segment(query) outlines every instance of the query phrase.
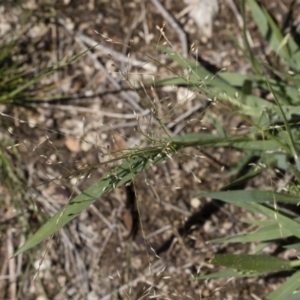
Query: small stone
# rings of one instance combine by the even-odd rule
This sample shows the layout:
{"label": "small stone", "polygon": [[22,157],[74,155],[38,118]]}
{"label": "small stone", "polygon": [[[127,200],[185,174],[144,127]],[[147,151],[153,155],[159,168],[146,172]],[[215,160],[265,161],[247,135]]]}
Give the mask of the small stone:
{"label": "small stone", "polygon": [[65,144],[68,149],[72,152],[76,152],[76,153],[80,151],[80,143],[78,139],[71,137],[69,138],[67,138]]}
{"label": "small stone", "polygon": [[192,198],[190,201],[191,206],[196,209],[198,209],[200,207],[201,203],[201,201],[197,198]]}

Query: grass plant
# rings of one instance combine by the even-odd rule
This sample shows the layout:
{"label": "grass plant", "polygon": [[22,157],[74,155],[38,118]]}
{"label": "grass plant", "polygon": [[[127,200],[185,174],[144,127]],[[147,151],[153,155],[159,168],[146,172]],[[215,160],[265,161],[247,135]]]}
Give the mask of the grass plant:
{"label": "grass plant", "polygon": [[[155,86],[186,86],[195,93],[206,95],[210,103],[207,110],[212,106],[219,106],[240,118],[245,130],[241,133],[225,130],[219,122],[215,120],[215,134],[203,133],[194,133],[170,136],[159,116],[152,110],[152,115],[158,127],[155,137],[145,134],[144,144],[119,153],[118,157],[91,167],[96,168],[118,161],[119,164],[77,196],[72,199],[53,216],[16,251],[15,256],[27,251],[52,236],[102,196],[121,186],[134,181],[135,177],[152,167],[179,155],[185,148],[192,147],[200,149],[222,148],[235,149],[243,155],[239,163],[230,167],[228,174],[233,178],[229,184],[224,184],[223,188],[217,191],[195,191],[195,196],[217,199],[243,209],[252,213],[253,219],[240,220],[256,228],[241,235],[224,237],[209,242],[226,244],[235,243],[256,243],[256,249],[250,253],[215,255],[210,261],[213,265],[226,267],[226,270],[206,275],[199,274],[197,280],[220,278],[233,278],[263,276],[272,273],[291,271],[292,275],[286,277],[285,282],[267,296],[267,300],[284,299],[298,299],[295,294],[300,288],[299,258],[291,260],[262,254],[262,250],[269,245],[290,237],[300,238],[300,217],[295,213],[287,208],[289,204],[297,207],[299,202],[300,152],[299,131],[300,113],[299,102],[300,50],[292,36],[283,34],[268,11],[254,0],[242,1],[242,8],[244,20],[244,45],[239,45],[252,67],[252,72],[241,74],[222,70],[215,75],[192,59],[183,58],[174,49],[159,47],[160,51],[182,68],[182,76],[169,69],[174,76],[156,81]],[[0,98],[1,103],[12,105],[24,105],[34,98],[25,92],[28,87],[54,70],[53,69],[26,81],[26,71],[22,71],[19,61],[10,64],[4,63],[0,71],[0,87],[6,87]],[[278,66],[269,64],[253,53],[246,36],[246,3],[249,8],[260,32],[272,50],[279,62]],[[271,173],[279,177],[287,176],[291,179],[282,190],[277,191],[272,178],[268,190],[259,189],[233,190],[240,182],[247,182],[258,176],[269,178]],[[6,152],[7,146],[0,144],[0,157],[3,170],[2,174],[11,190],[18,186],[24,190],[21,176],[17,175],[17,167],[12,165],[11,155]],[[7,61],[8,57],[5,53],[11,52],[12,44],[2,50],[0,60]],[[92,170],[83,168],[72,176],[79,176]],[[248,167],[246,174],[234,177],[244,166]],[[290,249],[299,249],[299,242],[284,246]],[[254,165],[248,166],[249,161],[254,161]],[[254,88],[262,93],[253,93]]]}

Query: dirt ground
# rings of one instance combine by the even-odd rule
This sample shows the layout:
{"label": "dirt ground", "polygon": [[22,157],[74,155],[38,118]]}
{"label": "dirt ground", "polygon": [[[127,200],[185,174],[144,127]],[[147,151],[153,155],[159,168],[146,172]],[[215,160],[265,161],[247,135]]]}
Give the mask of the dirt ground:
{"label": "dirt ground", "polygon": [[[36,72],[59,62],[65,62],[101,41],[99,46],[36,85],[33,90],[40,98],[33,108],[1,106],[2,139],[8,143],[18,143],[18,151],[9,153],[23,173],[22,181],[26,187],[26,196],[18,190],[11,196],[4,182],[0,183],[0,193],[2,202],[0,228],[0,299],[104,299],[262,299],[285,279],[280,277],[228,280],[197,281],[195,277],[218,270],[208,263],[215,253],[248,253],[252,245],[232,245],[206,244],[209,240],[243,232],[248,227],[239,220],[250,216],[239,209],[207,199],[197,199],[194,193],[200,190],[216,191],[231,180],[225,171],[240,159],[240,153],[223,149],[187,149],[173,159],[137,177],[133,185],[120,188],[102,198],[47,242],[13,259],[7,260],[23,242],[33,232],[63,205],[108,171],[111,166],[104,166],[72,176],[77,170],[95,165],[118,155],[118,151],[140,144],[146,138],[141,133],[150,133],[157,139],[161,133],[148,110],[155,107],[170,133],[214,132],[213,115],[229,130],[239,125],[240,119],[216,106],[207,112],[205,97],[195,95],[190,100],[187,88],[163,87],[151,87],[152,79],[164,78],[168,73],[165,68],[153,61],[151,57],[180,73],[184,72],[156,48],[164,41],[157,27],[163,27],[170,45],[180,52],[183,46],[178,35],[152,1],[134,0],[81,0],[47,1],[23,0],[0,4],[1,17],[0,32],[16,32],[22,28],[20,56]],[[214,20],[212,37],[205,37],[185,11],[186,5],[182,0],[165,0],[160,3],[177,21],[186,34],[189,47],[193,44],[196,51],[189,53],[215,72],[225,67],[232,71],[244,73],[250,70],[250,66],[235,45],[232,36],[242,42],[239,1],[219,0],[220,9]],[[299,4],[287,1],[262,1],[286,32],[297,25],[296,14]],[[252,38],[252,45],[257,55],[264,57],[266,44],[259,35],[250,16],[248,28]],[[256,185],[269,185],[263,178]],[[129,44],[138,51],[123,46]],[[140,82],[145,82],[145,89],[141,88]],[[134,112],[140,116],[138,121]]]}

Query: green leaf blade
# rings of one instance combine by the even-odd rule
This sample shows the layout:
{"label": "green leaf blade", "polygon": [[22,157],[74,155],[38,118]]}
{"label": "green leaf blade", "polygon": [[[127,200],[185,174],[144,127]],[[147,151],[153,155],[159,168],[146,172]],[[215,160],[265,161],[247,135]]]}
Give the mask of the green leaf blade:
{"label": "green leaf blade", "polygon": [[297,293],[296,296],[292,294],[294,291],[300,288],[300,271],[299,271],[295,273],[290,277],[280,286],[266,297],[266,300],[278,300],[287,299],[289,300],[294,299],[292,300],[300,299],[300,293]]}
{"label": "green leaf blade", "polygon": [[22,247],[18,249],[14,256],[26,251],[40,243],[58,231],[65,225],[77,216],[103,195],[122,185],[135,177],[135,176],[144,171],[152,165],[167,159],[166,155],[158,156],[156,152],[143,157],[132,158],[117,167],[110,173],[105,175],[95,183],[93,184],[82,193],[73,199],[61,209],[52,217],[32,236],[28,239]]}
{"label": "green leaf blade", "polygon": [[274,192],[270,191],[254,190],[237,190],[233,191],[209,192],[201,192],[196,195],[203,197],[207,197],[219,199],[228,202],[232,203],[241,202],[266,203],[273,203],[274,201],[282,203],[299,204],[300,200],[298,196],[293,195]]}
{"label": "green leaf blade", "polygon": [[240,254],[236,255],[232,254],[224,254],[222,255],[216,255],[211,261],[211,263],[217,265],[232,268],[244,272],[257,273],[261,274],[262,273],[269,273],[273,272],[284,271],[292,269],[291,263],[285,259],[264,255],[258,255]]}

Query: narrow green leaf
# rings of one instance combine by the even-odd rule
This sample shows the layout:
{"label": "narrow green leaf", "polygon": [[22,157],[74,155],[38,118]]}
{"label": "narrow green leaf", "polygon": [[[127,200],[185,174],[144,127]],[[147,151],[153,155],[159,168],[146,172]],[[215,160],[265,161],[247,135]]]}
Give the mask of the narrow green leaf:
{"label": "narrow green leaf", "polygon": [[266,242],[263,242],[256,244],[254,248],[252,249],[250,254],[257,254],[262,253],[262,252],[266,247],[270,246],[270,243]]}
{"label": "narrow green leaf", "polygon": [[7,95],[6,97],[10,99],[11,99],[17,95],[18,94],[19,94],[33,84],[39,81],[43,78],[48,76],[52,74],[56,71],[67,66],[68,65],[72,63],[85,54],[95,48],[98,44],[94,45],[96,46],[91,47],[83,52],[79,54],[74,57],[69,61],[60,66],[56,67],[51,67],[45,70],[38,75],[31,79],[27,81],[23,84],[21,84]]}
{"label": "narrow green leaf", "polygon": [[287,299],[292,300],[299,300],[300,298],[300,292],[298,291],[292,294],[288,295]]}
{"label": "narrow green leaf", "polygon": [[[257,75],[244,74],[225,72],[221,72],[217,75],[222,78],[226,81],[231,85],[237,87],[242,87],[245,81],[251,81],[253,88],[257,88],[268,89],[268,85],[266,81],[265,77]],[[295,104],[299,102],[298,99],[299,94],[297,86],[288,86],[287,81],[279,80],[269,79],[269,82],[272,88],[280,98],[281,102],[286,105],[294,103]],[[276,75],[277,70],[272,68],[272,66],[268,65],[266,66],[271,69]],[[291,76],[286,80],[292,80],[295,78]],[[283,77],[287,75],[284,73],[279,75]]]}
{"label": "narrow green leaf", "polygon": [[191,146],[200,146],[223,147],[233,147],[238,149],[251,150],[268,151],[277,152],[281,153],[283,151],[276,141],[266,140],[254,140],[253,138],[245,136],[237,137],[231,137],[215,136],[210,134],[198,133],[191,133],[193,134],[188,134],[180,136],[174,137],[173,140],[176,144],[184,144],[186,147],[189,142]]}
{"label": "narrow green leaf", "polygon": [[[214,193],[208,193],[206,192],[202,194],[201,192],[197,194],[200,197],[205,194],[206,197],[216,198],[217,199],[230,203],[247,210],[256,214],[262,214],[275,221],[283,228],[290,231],[296,237],[300,238],[300,224],[296,221],[290,217],[282,214],[278,211],[274,212],[274,208],[270,208],[255,202],[242,201],[241,198],[233,199],[227,194],[222,194],[216,195],[222,192]],[[213,197],[217,195],[219,197]]]}
{"label": "narrow green leaf", "polygon": [[285,299],[289,300],[293,299],[298,300],[300,299],[300,293],[297,294],[298,298],[294,295],[292,295],[294,291],[300,288],[300,271],[298,271],[291,276],[280,286],[266,297],[266,300],[281,300]]}
{"label": "narrow green leaf", "polygon": [[290,63],[290,67],[297,72],[299,71],[300,67],[300,51],[299,46],[292,37],[290,34],[288,37],[288,45],[291,52],[292,59],[291,59]]}
{"label": "narrow green leaf", "polygon": [[[236,164],[231,167],[227,174],[229,175],[227,176],[238,176],[236,175],[240,174],[241,170],[245,169],[246,165],[247,167],[250,161],[253,161],[253,157],[255,156],[255,151],[249,151],[245,150],[243,155]],[[246,173],[245,175],[247,175]]]}
{"label": "narrow green leaf", "polygon": [[288,246],[283,246],[283,248],[296,250],[300,250],[300,243],[294,243],[296,244],[286,245]]}
{"label": "narrow green leaf", "polygon": [[245,147],[244,143],[251,142],[255,142],[253,139],[244,135],[239,137],[240,136],[234,137],[224,137],[216,136],[211,134],[199,133],[194,133],[190,134],[187,134],[173,137],[173,142],[178,146],[185,146],[183,147],[191,146],[195,146],[218,147],[224,147],[228,146],[233,147],[237,145],[240,147]]}
{"label": "narrow green leaf", "polygon": [[272,225],[263,227],[254,232],[242,234],[243,235],[239,235],[232,237],[227,237],[219,239],[217,239],[209,241],[209,243],[238,243],[257,242],[268,241],[278,239],[282,239],[288,237],[292,235],[290,231],[279,227],[279,224],[274,224]]}
{"label": "narrow green leaf", "polygon": [[188,77],[178,76],[174,78],[156,81],[156,85],[179,84],[183,84],[189,86],[198,92],[200,90],[210,97],[228,101],[237,106],[243,113],[257,118],[259,116],[262,118],[261,112],[267,109],[275,110],[276,106],[271,102],[253,95],[245,95],[242,93],[242,89],[234,87],[222,77],[221,72],[213,74],[197,63],[191,60],[185,59],[171,49],[161,46],[158,49],[166,53],[171,59],[175,61],[184,68],[188,67],[191,73]]}
{"label": "narrow green leaf", "polygon": [[286,216],[282,214],[279,212],[275,212],[273,206],[272,209],[257,203],[252,203],[250,204],[252,208],[256,213],[260,213],[272,219],[276,220],[281,227],[286,229],[290,231],[293,235],[299,238],[300,238],[300,225],[297,221],[293,220],[290,216]]}
{"label": "narrow green leaf", "polygon": [[217,132],[219,137],[225,138],[229,136],[229,135],[226,131],[226,130],[222,124],[220,118],[214,114],[210,114],[209,116],[212,121],[213,124]]}
{"label": "narrow green leaf", "polygon": [[226,269],[226,270],[213,273],[196,277],[197,280],[215,279],[224,278],[243,278],[254,277],[265,274],[265,272],[260,272],[262,273],[257,272],[249,273],[244,272],[240,272],[236,270],[232,269]]}
{"label": "narrow green leaf", "polygon": [[259,30],[263,36],[268,42],[275,52],[281,56],[287,63],[290,59],[290,55],[289,51],[287,47],[283,42],[283,36],[280,30],[268,12],[263,6],[259,6],[255,0],[248,0],[247,2],[249,5],[252,12],[253,17]]}
{"label": "narrow green leaf", "polygon": [[273,203],[274,201],[279,202],[286,203],[299,204],[300,200],[296,195],[286,194],[269,191],[255,190],[237,190],[233,191],[209,192],[201,192],[196,195],[203,197],[207,197],[219,199],[225,201],[230,201],[231,203],[240,202],[245,202],[268,203]]}
{"label": "narrow green leaf", "polygon": [[159,152],[155,152],[143,157],[132,158],[117,167],[111,172],[103,177],[69,202],[52,217],[31,237],[24,244],[14,255],[17,255],[35,246],[54,234],[88,207],[103,195],[122,185],[133,178],[140,173],[144,171],[152,165],[160,162],[168,158],[165,154]]}
{"label": "narrow green leaf", "polygon": [[245,48],[245,53],[252,66],[253,71],[257,74],[261,75],[262,73],[262,67],[260,63],[258,61],[250,44],[247,29],[247,24],[248,24],[247,20],[246,9],[246,0],[242,0],[241,3],[241,10],[243,22],[243,40]]}
{"label": "narrow green leaf", "polygon": [[239,271],[254,273],[267,273],[280,271],[289,270],[293,268],[291,265],[290,261],[285,260],[281,258],[274,257],[265,255],[258,255],[240,254],[236,255],[232,254],[224,254],[220,255],[216,255],[211,261],[212,264],[218,265],[235,269]]}

